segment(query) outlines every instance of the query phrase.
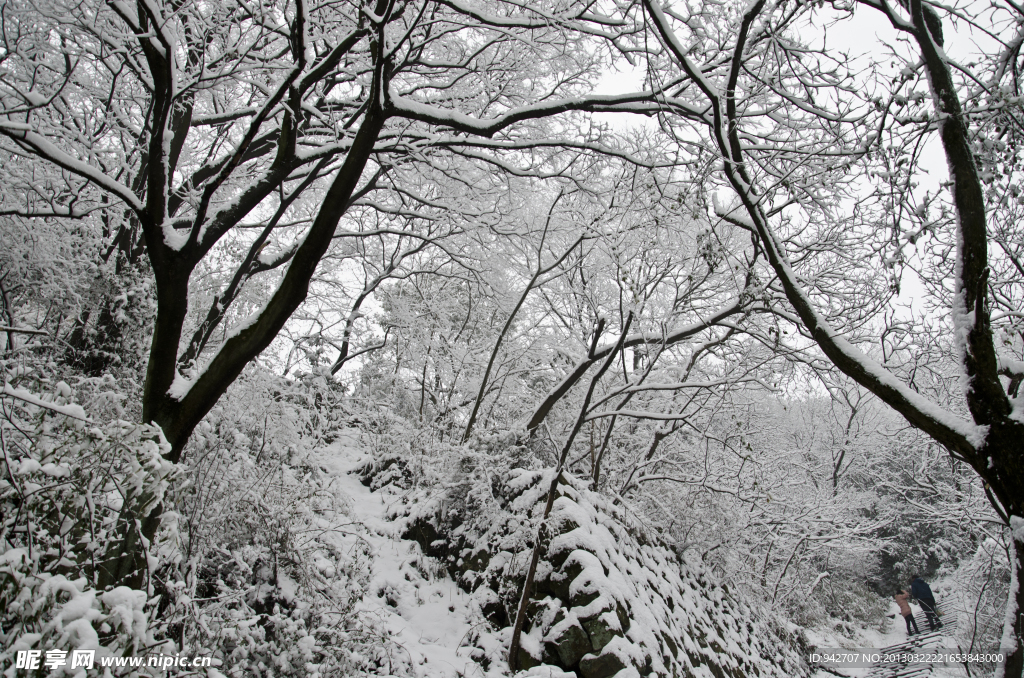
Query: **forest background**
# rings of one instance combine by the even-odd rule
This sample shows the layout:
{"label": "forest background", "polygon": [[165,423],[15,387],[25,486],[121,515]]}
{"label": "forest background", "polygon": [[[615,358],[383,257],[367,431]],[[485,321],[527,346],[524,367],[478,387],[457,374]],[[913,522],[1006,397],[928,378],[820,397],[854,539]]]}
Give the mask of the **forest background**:
{"label": "forest background", "polygon": [[[655,534],[803,627],[878,620],[884,602],[912,571],[952,578],[966,646],[1008,649],[1007,675],[1020,676],[1024,493],[1019,388],[1024,376],[1020,67],[1024,12],[1016,3],[758,2],[733,3],[421,1],[417,2],[4,2],[0,62],[0,289],[3,356],[4,647],[44,639],[64,601],[57,576],[104,615],[119,604],[149,623],[108,625],[97,638],[120,647],[169,641],[183,648],[203,634],[270,613],[245,594],[259,580],[215,580],[226,558],[289,569],[310,615],[346,619],[360,581],[357,563],[311,571],[324,546],[310,536],[310,515],[338,509],[329,483],[307,459],[349,427],[363,432],[378,455],[444,468],[451,478],[487,484],[488,469],[515,465],[566,471],[633,512]],[[854,59],[829,44],[852,22],[892,30]],[[638,75],[635,91],[602,95],[601,84],[617,68]],[[275,623],[301,636],[307,622],[285,615]],[[612,125],[605,114],[638,117],[638,124]],[[908,280],[915,286],[912,308],[900,301]]]}

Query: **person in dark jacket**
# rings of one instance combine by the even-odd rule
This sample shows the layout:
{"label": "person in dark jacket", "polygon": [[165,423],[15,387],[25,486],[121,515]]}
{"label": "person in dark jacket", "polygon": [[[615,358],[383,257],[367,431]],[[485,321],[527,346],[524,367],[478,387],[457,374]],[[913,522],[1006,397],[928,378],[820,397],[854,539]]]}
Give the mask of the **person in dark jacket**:
{"label": "person in dark jacket", "polygon": [[904,617],[906,624],[908,637],[920,632],[913,614],[908,602],[910,594],[906,589],[897,591],[894,598],[898,605],[902,616]]}
{"label": "person in dark jacket", "polygon": [[938,618],[936,611],[936,605],[933,593],[927,583],[918,575],[911,576],[911,594],[916,598],[925,614],[929,624],[930,630],[934,631],[942,627],[942,623]]}

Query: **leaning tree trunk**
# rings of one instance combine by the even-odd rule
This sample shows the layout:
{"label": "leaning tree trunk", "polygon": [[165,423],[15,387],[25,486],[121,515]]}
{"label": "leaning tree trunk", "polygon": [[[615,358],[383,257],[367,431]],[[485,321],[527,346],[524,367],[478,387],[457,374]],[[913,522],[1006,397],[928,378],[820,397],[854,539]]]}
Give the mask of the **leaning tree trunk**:
{"label": "leaning tree trunk", "polygon": [[940,123],[939,132],[949,166],[957,229],[955,292],[951,312],[966,381],[965,398],[972,422],[938,406],[895,377],[887,367],[865,355],[838,333],[818,310],[794,271],[785,245],[772,228],[763,198],[746,166],[741,117],[737,110],[737,91],[749,35],[767,0],[754,0],[743,13],[726,83],[713,82],[677,37],[659,3],[643,0],[646,11],[666,47],[688,78],[708,100],[704,121],[724,162],[724,170],[789,301],[809,335],[837,368],[881,399],[957,457],[971,465],[984,484],[991,503],[1010,530],[1013,549],[1012,582],[1007,604],[1001,650],[1007,653],[1006,663],[999,668],[1003,677],[1021,678],[1024,667],[1024,649],[1021,644],[1023,599],[1020,583],[1024,577],[1024,461],[1021,454],[1024,428],[1000,379],[988,303],[988,227],[985,198],[971,145],[967,117],[961,105],[949,62],[942,48],[941,22],[933,10],[920,0],[901,2],[911,15],[909,22],[873,0],[860,0],[871,7],[884,10],[896,29],[912,35],[919,47]]}

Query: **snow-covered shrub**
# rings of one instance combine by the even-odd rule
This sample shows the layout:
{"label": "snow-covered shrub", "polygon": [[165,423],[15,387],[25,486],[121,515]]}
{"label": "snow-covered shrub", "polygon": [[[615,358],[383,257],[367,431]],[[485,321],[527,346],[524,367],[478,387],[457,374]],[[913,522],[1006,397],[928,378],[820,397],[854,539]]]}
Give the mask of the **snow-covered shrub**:
{"label": "snow-covered shrub", "polygon": [[850,636],[856,635],[856,626],[875,627],[885,623],[890,600],[881,597],[853,574],[838,572],[835,577],[826,577],[811,591],[807,591],[801,596],[793,596],[788,602],[788,610],[790,619],[800,626],[826,628],[839,631]]}
{"label": "snow-covered shrub", "polygon": [[141,379],[145,368],[144,357],[151,341],[152,326],[156,315],[155,285],[147,262],[143,260],[117,271],[113,261],[89,269],[88,286],[83,295],[84,308],[79,314],[68,337],[65,360],[88,375],[99,376],[108,371],[120,371],[131,372]]}
{"label": "snow-covered shrub", "polygon": [[[60,380],[57,363],[25,358],[6,365],[0,436],[3,446],[0,487],[4,540],[0,556],[0,663],[8,667],[17,649],[99,649],[101,654],[140,655],[162,652],[215,657],[222,671],[232,676],[347,676],[373,661],[380,641],[354,617],[353,606],[362,597],[368,573],[364,553],[357,548],[341,551],[326,536],[347,529],[346,498],[307,456],[328,441],[348,415],[337,406],[335,389],[314,381],[286,382],[254,369],[201,425],[178,465],[165,460],[169,447],[158,428],[123,421],[123,390],[111,376]],[[163,509],[159,532],[150,543],[143,540],[147,570],[141,590],[96,588],[105,558],[158,504]]]}
{"label": "snow-covered shrub", "polygon": [[[103,592],[90,585],[85,576],[72,580],[63,575],[39,570],[39,563],[30,557],[27,549],[9,549],[0,556],[0,605],[4,610],[0,619],[0,664],[10,667],[3,674],[9,678],[15,677],[15,656],[19,650],[53,650],[94,649],[97,658],[155,653],[163,651],[169,654],[175,651],[174,643],[160,639],[160,628],[152,618],[155,608],[145,592],[122,586]],[[162,672],[156,669],[149,669],[155,675]],[[78,675],[84,675],[84,670],[79,668]]]}
{"label": "snow-covered shrub", "polygon": [[275,676],[352,675],[373,659],[375,640],[356,618],[354,607],[363,595],[368,575],[366,553],[358,546],[349,550],[338,549],[330,535],[348,529],[348,499],[310,458],[310,453],[334,439],[348,415],[337,402],[333,386],[314,378],[295,383],[252,369],[201,423],[181,460],[194,482],[175,497],[177,511],[182,515],[183,560],[175,575],[176,609],[169,615],[179,620],[176,632],[184,652],[219,657],[228,676]]}
{"label": "snow-covered shrub", "polygon": [[[95,279],[107,275],[101,262],[107,245],[97,224],[88,221],[66,222],[59,220],[25,219],[4,214],[0,221],[0,315],[3,323],[18,327],[44,328],[63,338],[73,332],[74,323],[94,302]],[[21,349],[49,342],[40,335],[4,335],[0,336],[0,347]]]}
{"label": "snow-covered shrub", "polygon": [[[165,510],[160,530],[152,541],[143,540],[144,590],[134,590],[123,586],[104,591],[97,588],[103,567],[127,534],[139,530],[141,521],[165,501],[173,487],[183,483],[181,468],[164,459],[169,446],[158,428],[114,419],[102,423],[86,414],[107,413],[118,400],[107,398],[101,386],[112,387],[110,380],[82,380],[75,387],[55,378],[52,364],[29,360],[5,364],[4,388],[0,401],[0,513],[3,517],[0,551],[0,663],[9,666],[17,650],[43,650],[96,649],[100,656],[154,652],[162,648],[166,621],[155,621],[161,598],[154,593],[160,587],[158,572],[179,560],[176,513]],[[91,394],[91,411],[74,402],[76,391]]]}
{"label": "snow-covered shrub", "polygon": [[998,652],[1002,636],[1010,577],[1006,546],[993,537],[984,540],[970,558],[966,558],[951,572],[940,571],[938,580],[931,585],[944,619],[957,621],[955,636],[958,647],[967,652]]}
{"label": "snow-covered shrub", "polygon": [[[906,585],[911,574],[920,574],[926,577],[934,576],[942,565],[947,568],[956,567],[962,557],[974,552],[977,546],[977,529],[967,521],[958,521],[956,514],[951,511],[940,521],[934,520],[935,506],[941,498],[921,492],[911,498],[917,499],[917,506],[910,502],[900,502],[899,506],[901,510],[894,524],[880,531],[879,538],[882,543],[879,559],[881,592],[885,594],[898,587]],[[984,515],[991,509],[987,504],[975,501],[977,515]],[[966,479],[963,484],[971,483],[971,479]],[[894,504],[900,498],[892,498]]]}

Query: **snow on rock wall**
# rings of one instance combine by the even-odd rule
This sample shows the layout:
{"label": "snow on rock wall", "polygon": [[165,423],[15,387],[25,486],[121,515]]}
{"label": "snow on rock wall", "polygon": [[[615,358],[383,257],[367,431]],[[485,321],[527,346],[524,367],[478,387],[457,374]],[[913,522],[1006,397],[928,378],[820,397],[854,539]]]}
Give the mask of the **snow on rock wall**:
{"label": "snow on rock wall", "polygon": [[[802,677],[809,673],[796,641],[772,615],[756,609],[737,592],[718,582],[700,563],[680,558],[626,510],[565,475],[549,521],[549,537],[542,550],[520,654],[520,666],[537,670],[556,668],[584,678],[643,676],[737,678],[759,676]],[[486,484],[465,480],[410,493],[393,518],[403,522],[404,538],[417,540],[427,555],[440,559],[461,588],[469,592],[491,627],[475,630],[468,641],[476,646],[472,655],[487,670],[508,646],[511,630],[550,480],[550,472],[511,469],[501,474],[488,472]],[[362,481],[372,487],[404,478],[398,459],[364,468]],[[473,461],[467,458],[464,478],[474,478]]]}

